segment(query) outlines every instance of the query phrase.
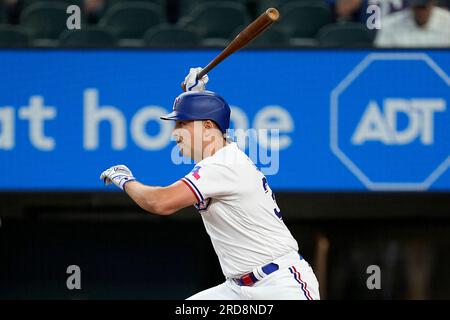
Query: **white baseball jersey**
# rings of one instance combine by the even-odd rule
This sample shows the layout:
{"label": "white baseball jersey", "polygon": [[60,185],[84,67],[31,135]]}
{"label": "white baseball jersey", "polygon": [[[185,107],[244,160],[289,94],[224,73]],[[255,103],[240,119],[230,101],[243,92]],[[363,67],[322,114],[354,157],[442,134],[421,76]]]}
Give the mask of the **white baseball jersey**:
{"label": "white baseball jersey", "polygon": [[191,190],[199,200],[196,206],[202,217],[206,230],[210,237],[224,274],[227,278],[240,276],[251,271],[256,267],[264,265],[290,252],[298,251],[298,245],[281,218],[280,212],[266,178],[257,168],[244,152],[239,149],[235,143],[230,143],[217,151],[215,154],[200,161],[188,175],[181,179]]}

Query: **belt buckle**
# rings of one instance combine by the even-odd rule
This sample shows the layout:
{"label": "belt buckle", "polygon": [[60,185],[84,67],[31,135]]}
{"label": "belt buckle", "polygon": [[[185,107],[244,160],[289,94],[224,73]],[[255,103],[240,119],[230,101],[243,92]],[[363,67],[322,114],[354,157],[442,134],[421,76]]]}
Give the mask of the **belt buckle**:
{"label": "belt buckle", "polygon": [[258,280],[254,275],[253,272],[250,272],[238,278],[232,279],[240,286],[251,286],[255,284]]}
{"label": "belt buckle", "polygon": [[[258,277],[256,277],[254,272],[252,271],[238,278],[232,279],[240,286],[251,286],[253,285],[260,280]],[[262,277],[266,276],[278,270],[279,270],[279,265],[273,262],[261,267],[261,271],[263,272],[263,276]]]}

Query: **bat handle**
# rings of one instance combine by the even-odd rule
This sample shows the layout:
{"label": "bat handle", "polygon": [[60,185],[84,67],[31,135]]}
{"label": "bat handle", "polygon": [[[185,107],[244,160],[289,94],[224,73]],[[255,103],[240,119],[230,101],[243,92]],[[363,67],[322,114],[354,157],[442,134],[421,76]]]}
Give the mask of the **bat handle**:
{"label": "bat handle", "polygon": [[[197,74],[196,79],[197,80],[201,79],[203,76],[207,74],[210,69],[209,67],[208,69],[208,66],[204,68]],[[181,89],[182,87],[183,91],[186,91],[186,86],[184,80],[181,84]]]}
{"label": "bat handle", "polygon": [[197,75],[196,79],[198,80],[202,78],[204,76],[209,72],[211,68],[209,68],[209,65],[204,68],[202,68],[202,69]]}

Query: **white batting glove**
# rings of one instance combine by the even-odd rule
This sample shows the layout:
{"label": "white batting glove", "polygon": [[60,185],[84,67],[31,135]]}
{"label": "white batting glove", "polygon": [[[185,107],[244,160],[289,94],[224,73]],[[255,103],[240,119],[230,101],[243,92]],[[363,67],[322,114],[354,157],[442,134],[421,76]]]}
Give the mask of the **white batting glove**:
{"label": "white batting glove", "polygon": [[185,77],[185,81],[184,82],[186,89],[186,91],[205,91],[206,87],[206,83],[210,80],[209,79],[208,75],[203,76],[202,78],[198,80],[196,79],[197,75],[201,72],[202,68],[198,67],[196,68],[190,68],[189,74]]}
{"label": "white batting glove", "polygon": [[123,190],[124,188],[125,183],[136,180],[133,175],[129,168],[124,165],[115,165],[117,166],[113,166],[106,170],[100,175],[100,179],[103,180],[106,186],[112,183],[116,184],[115,185]]}

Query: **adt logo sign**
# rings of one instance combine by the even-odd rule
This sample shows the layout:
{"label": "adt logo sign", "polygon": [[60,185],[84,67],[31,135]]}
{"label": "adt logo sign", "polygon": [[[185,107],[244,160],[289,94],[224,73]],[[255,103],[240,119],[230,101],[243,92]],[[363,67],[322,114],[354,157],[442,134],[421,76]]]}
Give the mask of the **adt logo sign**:
{"label": "adt logo sign", "polygon": [[450,78],[427,54],[390,53],[388,54],[370,54],[358,65],[347,76],[331,93],[331,149],[342,162],[369,190],[426,190],[450,167]]}

